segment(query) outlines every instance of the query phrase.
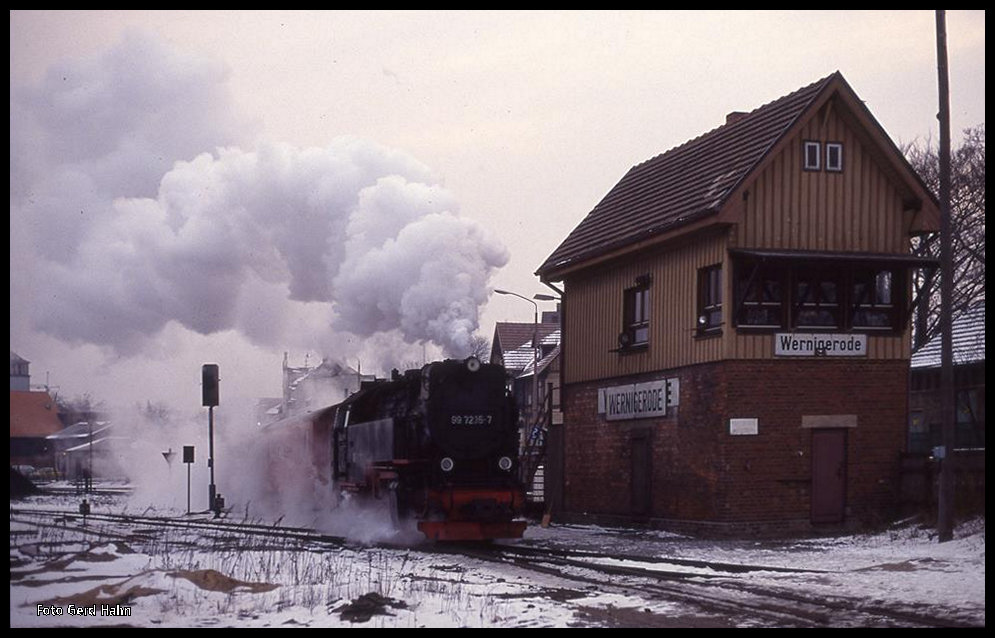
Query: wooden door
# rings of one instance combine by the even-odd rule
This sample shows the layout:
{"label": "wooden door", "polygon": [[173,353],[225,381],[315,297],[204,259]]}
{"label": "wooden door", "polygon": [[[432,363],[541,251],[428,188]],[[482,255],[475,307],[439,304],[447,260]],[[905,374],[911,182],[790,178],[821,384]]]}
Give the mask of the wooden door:
{"label": "wooden door", "polygon": [[651,488],[652,456],[649,432],[633,432],[631,440],[631,515],[640,516],[650,515],[651,511]]}
{"label": "wooden door", "polygon": [[846,491],[846,429],[814,429],[812,433],[812,477],[811,500],[811,522],[816,523],[838,523],[844,520]]}

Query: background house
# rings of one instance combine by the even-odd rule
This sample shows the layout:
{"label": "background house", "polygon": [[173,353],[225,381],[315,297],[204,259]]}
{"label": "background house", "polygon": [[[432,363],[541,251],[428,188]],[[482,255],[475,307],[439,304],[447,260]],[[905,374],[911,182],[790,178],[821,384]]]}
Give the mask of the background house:
{"label": "background house", "polygon": [[24,465],[36,468],[49,468],[55,466],[54,447],[46,437],[62,430],[62,425],[58,416],[58,406],[47,392],[10,391],[10,437],[9,448],[11,465]]}
{"label": "background house", "polygon": [[[105,421],[80,421],[46,437],[51,449],[54,460],[54,466],[58,476],[65,479],[81,479],[85,474],[93,476],[90,472],[91,463],[90,454],[95,451],[102,458],[107,454],[104,450],[109,442],[108,438],[112,425]],[[95,448],[90,449],[91,440]]]}
{"label": "background house", "polygon": [[59,418],[59,409],[52,397],[45,391],[30,392],[30,381],[29,362],[11,350],[10,357],[11,388],[10,393],[10,439],[9,448],[11,465],[20,465],[38,468],[49,468],[54,466],[53,447],[46,437],[61,431],[63,426]]}
{"label": "background house", "polygon": [[[560,402],[560,324],[558,312],[542,312],[540,323],[500,322],[496,324],[489,361],[505,366],[509,376],[509,384],[519,409],[519,427],[521,434],[521,473],[527,487],[529,500],[536,504],[546,503],[552,495],[547,489],[547,476],[558,471],[557,458],[550,459],[549,439],[554,428],[562,423],[562,412]],[[561,481],[555,480],[553,485],[559,485]]]}
{"label": "background house", "polygon": [[303,366],[290,366],[289,357],[285,352],[283,363],[282,388],[282,397],[261,398],[257,403],[257,423],[263,425],[339,403],[360,388],[361,382],[374,380],[374,375],[364,375],[352,367],[335,362],[327,358],[322,360],[317,366],[310,366],[306,360]]}
{"label": "background house", "polygon": [[[952,352],[956,406],[954,454],[956,458],[956,505],[961,510],[984,511],[985,495],[985,444],[986,440],[985,391],[985,303],[982,299],[954,318],[951,328],[953,348]],[[911,357],[908,439],[907,453],[903,458],[903,503],[909,507],[931,507],[935,500],[935,483],[939,466],[931,458],[934,448],[942,444],[940,381],[940,336],[936,335]]]}

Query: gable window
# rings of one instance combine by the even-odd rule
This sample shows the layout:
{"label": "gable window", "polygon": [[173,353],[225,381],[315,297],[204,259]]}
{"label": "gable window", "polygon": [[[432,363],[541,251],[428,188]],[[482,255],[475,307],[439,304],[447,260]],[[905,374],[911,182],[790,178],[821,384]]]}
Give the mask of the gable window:
{"label": "gable window", "polygon": [[625,290],[623,301],[623,330],[619,337],[619,346],[623,349],[647,345],[649,334],[650,306],[650,278],[648,274],[636,279],[636,286]]}
{"label": "gable window", "polygon": [[817,141],[803,141],[803,166],[804,170],[817,171],[821,169],[821,143]]}
{"label": "gable window", "polygon": [[721,265],[715,265],[698,270],[698,297],[697,330],[699,335],[715,334],[721,331],[722,317],[722,288]]}
{"label": "gable window", "polygon": [[826,144],[826,153],[825,170],[831,172],[843,172],[843,143],[831,142]]}

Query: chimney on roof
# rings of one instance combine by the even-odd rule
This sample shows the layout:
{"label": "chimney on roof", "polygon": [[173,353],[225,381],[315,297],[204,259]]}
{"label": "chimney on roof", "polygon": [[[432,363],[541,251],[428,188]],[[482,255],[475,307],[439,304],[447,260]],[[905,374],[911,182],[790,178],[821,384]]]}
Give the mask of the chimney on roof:
{"label": "chimney on roof", "polygon": [[740,111],[734,111],[727,114],[726,119],[726,124],[732,124],[740,120],[745,117],[749,113]]}

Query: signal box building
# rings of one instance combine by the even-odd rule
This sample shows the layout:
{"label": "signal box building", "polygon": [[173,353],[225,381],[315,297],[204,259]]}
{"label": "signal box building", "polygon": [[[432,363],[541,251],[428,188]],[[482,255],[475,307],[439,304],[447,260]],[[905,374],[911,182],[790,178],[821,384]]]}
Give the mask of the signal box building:
{"label": "signal box building", "polygon": [[938,203],[844,78],[836,73],[750,112],[730,114],[725,125],[630,169],[537,270],[542,281],[564,289],[561,311],[564,424],[553,440],[561,440],[561,520],[649,521],[664,527],[739,533],[754,526],[782,530],[861,521],[886,515],[896,503],[908,420],[911,298],[914,273],[936,264],[911,256],[912,238],[939,229]]}

